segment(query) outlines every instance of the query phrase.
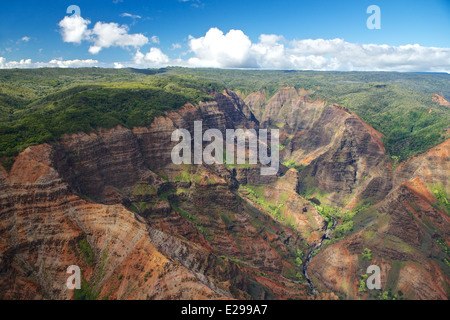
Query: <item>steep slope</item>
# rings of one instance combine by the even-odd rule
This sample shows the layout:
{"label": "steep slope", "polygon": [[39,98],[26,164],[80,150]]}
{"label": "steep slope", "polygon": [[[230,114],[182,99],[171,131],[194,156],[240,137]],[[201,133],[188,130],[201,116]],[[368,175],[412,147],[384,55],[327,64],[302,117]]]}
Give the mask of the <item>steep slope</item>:
{"label": "steep slope", "polygon": [[[335,292],[339,292],[350,297],[365,296],[365,293],[358,293],[357,286],[361,273],[357,271],[370,263],[382,266],[382,284],[384,291],[389,289],[394,293],[400,292],[406,297],[412,299],[447,299],[449,295],[450,281],[448,274],[450,270],[448,249],[450,238],[450,220],[448,204],[442,196],[443,192],[449,192],[450,152],[450,141],[449,140],[425,153],[401,164],[395,171],[394,187],[385,200],[376,206],[376,211],[368,212],[359,218],[362,228],[357,234],[329,246],[312,261],[311,270],[320,285]],[[374,256],[366,263],[361,257],[364,248],[369,248]]]}
{"label": "steep slope", "polygon": [[[9,171],[0,166],[0,299],[79,299],[94,298],[117,299],[323,299],[350,298],[375,299],[386,296],[361,286],[366,267],[372,263],[381,266],[383,292],[410,299],[449,299],[450,267],[449,201],[450,144],[448,140],[425,153],[398,164],[387,156],[381,135],[354,113],[336,104],[330,105],[310,97],[312,91],[284,87],[269,99],[264,90],[249,94],[244,101],[232,91],[210,92],[212,100],[168,110],[146,127],[126,128],[122,126],[64,135],[59,141],[28,148],[19,155]],[[260,128],[281,128],[281,159],[284,164],[276,176],[260,176],[258,165],[173,165],[170,152],[177,143],[171,141],[171,134],[178,127],[193,131],[193,122],[203,120],[203,129]],[[83,278],[83,290],[74,292],[65,289],[66,269],[71,265],[81,266]],[[310,253],[312,257],[307,266],[309,277],[320,294],[313,297],[303,273],[306,260]],[[322,241],[323,245],[317,253],[312,250]]]}
{"label": "steep slope", "polygon": [[199,279],[197,275],[180,263],[169,258],[155,248],[161,240],[158,232],[149,228],[144,222],[122,205],[109,205],[95,204],[84,200],[73,194],[70,187],[61,178],[53,166],[51,159],[53,150],[48,144],[29,148],[18,157],[8,177],[2,176],[1,220],[1,259],[2,271],[1,275],[2,299],[70,299],[74,291],[67,290],[65,284],[67,279],[66,268],[71,265],[78,265],[81,269],[84,280],[82,293],[77,294],[90,298],[105,297],[121,299],[144,299],[149,296],[154,299],[173,298],[218,298],[230,295]]}
{"label": "steep slope", "polygon": [[[447,299],[449,295],[449,217],[448,197],[449,191],[449,140],[425,153],[400,164],[393,170],[382,141],[382,135],[364,122],[356,115],[337,105],[318,107],[321,115],[302,130],[296,130],[287,124],[281,126],[289,134],[281,154],[285,164],[299,169],[297,191],[327,215],[331,213],[338,221],[338,227],[309,265],[309,273],[316,288],[334,292],[346,298],[379,298],[379,292],[368,292],[367,288],[360,288],[360,281],[368,264],[378,264],[382,269],[382,288],[393,297],[399,292],[407,298],[416,299]],[[288,92],[295,97],[296,90],[285,88],[275,95],[274,103],[269,107],[275,120],[282,116],[283,103],[287,100],[279,99]],[[246,99],[250,107],[258,112],[267,105],[255,98],[263,96],[259,91]],[[363,258],[364,249],[371,249],[373,257],[369,260]],[[303,115],[304,107],[298,102],[293,111]],[[259,113],[264,117],[266,109]]]}
{"label": "steep slope", "polygon": [[326,223],[324,219],[318,212],[314,206],[298,194],[297,190],[298,184],[298,171],[292,168],[283,176],[275,182],[264,184],[259,183],[247,184],[240,187],[240,194],[245,198],[254,203],[259,207],[261,211],[266,212],[274,218],[291,226],[298,231],[303,239],[311,246],[317,244],[318,240],[324,235],[326,227]]}
{"label": "steep slope", "polygon": [[325,204],[330,205],[347,206],[350,210],[363,200],[374,203],[384,198],[391,188],[391,175],[380,134],[364,122],[356,115],[337,105],[325,106],[321,100],[311,101],[306,90],[291,88],[283,88],[266,103],[262,103],[263,94],[259,92],[249,95],[246,100],[252,110],[262,113],[260,121],[262,126],[278,123],[286,132],[285,148],[281,151],[281,157],[285,164],[294,165],[300,169],[299,182],[299,192],[307,197],[315,197]]}
{"label": "steep slope", "polygon": [[180,110],[155,119],[150,127],[129,129],[118,127],[106,130],[100,129],[90,134],[82,133],[67,135],[58,143],[30,147],[19,155],[9,173],[2,169],[0,229],[2,269],[0,285],[3,299],[28,298],[71,299],[73,292],[65,289],[66,268],[71,265],[80,265],[84,279],[82,292],[76,291],[75,298],[144,299],[291,298],[308,298],[307,286],[297,276],[302,268],[295,264],[296,252],[306,249],[301,236],[296,229],[280,223],[239,196],[235,176],[223,166],[174,166],[169,155],[175,143],[170,140],[172,131],[178,128],[192,129],[193,120],[204,120],[204,129],[237,127],[250,128],[258,126],[241,100],[231,92],[225,90],[224,94],[214,93],[215,101],[186,106]]}
{"label": "steep slope", "polygon": [[311,101],[308,97],[308,91],[291,87],[284,87],[268,100],[264,90],[252,93],[246,97],[244,101],[250,108],[263,127],[276,126],[284,129],[289,133],[298,132],[304,130],[309,129],[319,116],[322,110],[325,106],[325,102],[319,100]]}

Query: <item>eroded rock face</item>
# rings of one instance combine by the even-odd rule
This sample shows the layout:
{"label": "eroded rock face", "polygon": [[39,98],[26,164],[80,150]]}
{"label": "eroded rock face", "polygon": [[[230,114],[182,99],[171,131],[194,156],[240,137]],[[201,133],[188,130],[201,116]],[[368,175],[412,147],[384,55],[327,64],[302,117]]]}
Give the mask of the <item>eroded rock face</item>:
{"label": "eroded rock face", "polygon": [[[245,99],[261,122],[270,125],[266,118],[277,119],[277,124],[285,130],[283,140],[288,142],[281,153],[283,161],[291,161],[301,169],[298,178],[298,191],[306,195],[321,195],[320,203],[351,210],[363,204],[371,205],[372,209],[366,211],[363,216],[356,218],[360,232],[323,248],[312,260],[309,269],[316,286],[324,290],[330,290],[346,298],[377,298],[376,294],[358,292],[361,270],[369,261],[362,262],[361,258],[364,248],[371,248],[373,255],[372,263],[381,265],[385,288],[402,292],[409,299],[447,299],[449,286],[448,269],[444,259],[448,258],[444,246],[438,243],[449,244],[449,216],[436,197],[436,188],[440,188],[449,194],[449,140],[419,156],[414,157],[392,169],[391,164],[385,153],[380,134],[355,115],[336,105],[319,108],[319,116],[307,125],[299,126],[303,130],[294,130],[300,121],[288,123],[283,112],[286,104],[295,109],[298,114],[304,115],[304,108],[294,88],[284,88],[270,100],[274,104],[265,103],[265,92],[256,92]],[[446,102],[436,95],[433,100],[442,105]],[[413,273],[425,280],[419,281]],[[306,98],[303,103],[312,103]]]}
{"label": "eroded rock face", "polygon": [[[449,193],[450,151],[449,141],[392,168],[386,155],[380,134],[355,115],[336,105],[326,106],[322,101],[310,101],[307,90],[284,88],[269,100],[263,91],[250,94],[244,101],[231,91],[212,93],[215,101],[186,106],[157,119],[147,128],[126,128],[100,129],[90,134],[80,133],[66,136],[58,143],[30,147],[20,154],[9,173],[0,166],[0,299],[78,299],[65,287],[67,266],[78,265],[82,271],[85,298],[134,299],[299,299],[376,298],[373,293],[358,291],[363,268],[371,264],[380,265],[382,272],[382,285],[413,299],[447,299],[450,285],[443,243],[450,244],[450,218],[436,198],[436,186]],[[282,141],[286,144],[281,153],[282,161],[294,161],[296,169],[281,168],[277,176],[261,176],[259,166],[229,167],[222,165],[172,165],[171,152],[177,142],[171,142],[171,133],[178,128],[188,129],[192,134],[195,120],[203,120],[203,129],[262,128],[276,125],[282,128]],[[325,245],[311,261],[308,272],[320,294],[311,297],[307,283],[298,276],[302,271],[296,260],[300,251],[307,253],[327,234],[325,221],[307,196],[313,193],[323,194],[320,203],[349,210],[368,203],[373,207],[355,217],[355,231],[343,238]],[[270,200],[271,206],[260,204],[239,186],[260,187],[260,197]],[[271,216],[271,207],[276,207],[282,219]],[[371,259],[363,259],[362,254],[366,248],[371,250]]]}
{"label": "eroded rock face", "polygon": [[448,293],[442,284],[448,282],[448,277],[445,276],[437,265],[433,263],[428,263],[424,265],[420,265],[415,263],[407,263],[400,269],[399,274],[398,287],[402,292],[409,293],[413,292],[416,299],[429,300],[437,300],[448,299]]}
{"label": "eroded rock face", "polygon": [[344,294],[350,299],[355,298],[356,294],[355,289],[355,277],[358,273],[358,255],[350,249],[355,245],[351,240],[332,245],[322,252],[312,260],[309,269],[313,277],[315,283],[321,287],[337,293]]}
{"label": "eroded rock face", "polygon": [[290,221],[310,245],[315,245],[324,234],[326,229],[326,223],[322,216],[317,211],[312,204],[302,197],[297,192],[298,178],[298,171],[294,169],[290,169],[287,173],[276,182],[268,185],[264,187],[264,197],[268,199],[272,199],[276,206],[282,206],[281,214],[286,221]]}
{"label": "eroded rock face", "polygon": [[200,281],[195,274],[180,263],[167,257],[155,248],[157,240],[153,233],[149,231],[149,227],[122,205],[107,205],[90,203],[73,194],[68,184],[62,180],[51,161],[54,151],[48,144],[29,148],[19,155],[8,177],[2,176],[1,218],[0,223],[1,245],[1,299],[70,299],[74,293],[66,287],[68,265],[76,265],[81,268],[83,278],[87,279],[94,295],[120,299],[144,299],[148,296],[155,299],[180,298],[216,298],[227,297],[227,293],[212,286],[206,281]]}
{"label": "eroded rock face", "polygon": [[337,106],[333,105],[325,108],[320,117],[314,124],[312,128],[294,136],[282,153],[283,159],[290,159],[305,167],[300,173],[300,190],[307,190],[311,187],[317,187],[328,194],[325,203],[335,205],[342,205],[344,198],[349,203],[348,208],[352,208],[362,200],[369,200],[375,203],[383,199],[391,188],[391,175],[384,147],[381,140],[381,135],[365,123],[358,117]]}
{"label": "eroded rock face", "polygon": [[248,111],[241,100],[233,92],[225,92],[226,95],[214,93],[216,101],[203,103],[196,107],[188,105],[176,112],[168,113],[166,117],[156,118],[149,128],[135,128],[131,130],[119,126],[110,130],[100,130],[96,133],[87,134],[81,133],[64,137],[62,141],[60,151],[55,162],[64,179],[79,193],[90,196],[99,201],[109,203],[114,202],[116,198],[110,190],[105,190],[106,186],[122,190],[130,189],[139,179],[151,179],[150,183],[159,185],[161,181],[153,172],[158,171],[172,164],[171,151],[179,143],[171,140],[172,132],[178,129],[186,129],[190,131],[193,138],[194,126],[194,121],[203,121],[203,131],[210,129],[220,129],[225,135],[225,130],[237,127],[250,128],[256,127],[257,123],[253,122],[254,118],[247,118]]}
{"label": "eroded rock face", "polygon": [[[204,130],[211,128],[256,128],[257,124],[239,98],[229,91],[215,95],[216,101],[186,107],[155,120],[149,128],[126,129],[120,126],[109,130],[100,129],[91,134],[80,133],[64,137],[60,143],[31,147],[20,154],[8,174],[2,167],[0,173],[0,219],[1,299],[60,299],[85,298],[134,299],[226,299],[307,297],[307,287],[294,282],[293,252],[301,240],[291,229],[252,208],[235,193],[238,183],[234,175],[223,166],[176,166],[171,163],[170,153],[175,143],[170,140],[173,129],[182,128],[193,130],[193,120],[203,120]],[[67,268],[70,264],[80,266],[84,278],[82,296],[73,297],[73,291],[66,290]],[[282,276],[291,272],[290,279]],[[184,174],[190,174],[189,179],[184,179]]]}
{"label": "eroded rock face", "polygon": [[[364,248],[372,249],[373,259],[368,264],[384,265],[386,270],[382,275],[382,280],[395,292],[400,291],[409,299],[448,299],[449,276],[445,273],[446,268],[444,260],[446,256],[445,249],[439,242],[449,244],[450,217],[439,204],[432,190],[435,185],[448,191],[448,176],[450,160],[448,156],[450,149],[450,143],[447,141],[425,153],[397,166],[394,176],[394,187],[387,196],[377,207],[378,216],[373,224],[360,232],[358,236],[353,236],[330,246],[317,255],[310,265],[311,272],[322,286],[351,298],[356,296],[359,274],[351,272],[341,276],[337,270],[351,270],[364,266],[356,259],[361,257]],[[343,259],[348,249],[354,262],[343,263],[340,267],[327,263],[334,257],[342,255],[339,259]],[[333,273],[334,281],[328,279]]]}
{"label": "eroded rock face", "polygon": [[309,129],[318,118],[322,110],[325,106],[325,103],[321,101],[310,101],[308,97],[308,92],[304,90],[290,87],[285,87],[268,100],[264,91],[253,93],[246,97],[245,102],[250,108],[260,122],[261,126],[268,127],[272,125],[276,125],[285,129],[290,133],[298,132]]}

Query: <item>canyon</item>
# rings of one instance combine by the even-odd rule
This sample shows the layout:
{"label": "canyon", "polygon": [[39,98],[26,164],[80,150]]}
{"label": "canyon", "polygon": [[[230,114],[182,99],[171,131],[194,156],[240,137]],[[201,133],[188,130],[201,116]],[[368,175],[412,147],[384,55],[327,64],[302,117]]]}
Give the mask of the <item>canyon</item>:
{"label": "canyon", "polygon": [[[378,299],[381,292],[361,287],[364,270],[371,264],[380,266],[382,287],[391,297],[410,299],[448,299],[450,295],[450,217],[444,194],[450,194],[450,141],[446,140],[425,152],[398,163],[388,157],[382,135],[353,112],[338,104],[311,97],[313,90],[284,86],[271,97],[263,90],[245,94],[226,89],[222,91],[208,91],[212,101],[189,103],[154,118],[149,126],[98,128],[94,131],[65,134],[60,140],[30,146],[16,156],[10,169],[0,167],[0,299],[7,299]],[[227,129],[267,129],[277,127],[280,131],[280,169],[276,175],[260,175],[261,166],[252,164],[175,165],[170,154],[178,142],[170,140],[175,129],[185,129],[194,134],[194,121],[203,121],[203,130],[218,129],[225,135]],[[71,265],[79,265],[83,279],[81,290],[68,290],[66,268]],[[371,253],[369,257],[363,255],[366,249]]]}

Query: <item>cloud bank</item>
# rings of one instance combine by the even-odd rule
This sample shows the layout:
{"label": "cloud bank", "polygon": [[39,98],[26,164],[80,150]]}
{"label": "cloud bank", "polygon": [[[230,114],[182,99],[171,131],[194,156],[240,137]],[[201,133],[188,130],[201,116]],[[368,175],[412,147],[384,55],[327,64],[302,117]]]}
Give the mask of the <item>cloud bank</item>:
{"label": "cloud bank", "polygon": [[[157,54],[165,58],[134,59],[138,66],[145,67],[162,67],[170,65],[192,67],[280,69],[300,70],[363,71],[395,71],[450,72],[450,48],[425,47],[418,44],[413,44],[398,46],[350,43],[342,39],[308,39],[287,41],[282,35],[260,35],[258,42],[253,43],[242,30],[231,30],[225,34],[217,28],[211,28],[204,36],[197,38],[190,36],[188,43],[189,51],[192,57],[185,59],[169,59],[161,50]],[[150,55],[155,57],[155,51],[152,47],[153,54]],[[143,54],[139,52],[137,56]]]}
{"label": "cloud bank", "polygon": [[[315,70],[324,71],[390,71],[413,72],[450,72],[450,48],[427,47],[416,44],[410,44],[399,46],[351,43],[341,39],[314,39],[288,40],[281,35],[265,34],[260,35],[257,42],[253,42],[242,30],[231,30],[225,33],[217,28],[212,28],[203,36],[196,38],[190,35],[187,42],[187,50],[178,58],[172,58],[158,47],[160,39],[156,36],[148,38],[142,34],[130,34],[128,27],[113,23],[98,22],[89,30],[90,21],[78,16],[71,16],[63,19],[59,24],[63,42],[81,44],[84,40],[91,44],[88,50],[94,56],[104,49],[112,47],[120,47],[131,51],[132,57],[130,61],[118,61],[111,63],[100,63],[101,66],[120,68],[124,67],[145,68],[155,68],[171,66],[255,69]],[[40,62],[32,63],[30,59],[6,62],[5,58],[0,58],[0,68],[53,66],[59,67],[99,65],[98,60],[69,60],[55,59],[46,63]],[[183,47],[177,43],[168,48],[169,52]],[[143,50],[148,45],[152,47]]]}
{"label": "cloud bank", "polygon": [[7,61],[5,57],[0,57],[0,69],[26,68],[41,68],[45,67],[62,68],[70,68],[91,67],[95,67],[99,65],[99,61],[90,59],[85,60],[81,60],[77,59],[73,60],[63,60],[62,58],[54,59],[48,62],[34,62],[30,59],[22,59],[19,61]]}

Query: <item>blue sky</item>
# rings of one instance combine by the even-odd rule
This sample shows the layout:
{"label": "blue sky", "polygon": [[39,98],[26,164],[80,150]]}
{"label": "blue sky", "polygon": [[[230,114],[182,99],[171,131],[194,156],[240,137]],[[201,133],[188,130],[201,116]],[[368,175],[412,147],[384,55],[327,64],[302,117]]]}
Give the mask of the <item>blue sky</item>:
{"label": "blue sky", "polygon": [[[370,0],[312,1],[294,0],[267,1],[241,0],[153,0],[149,1],[115,0],[42,1],[10,1],[2,3],[0,15],[0,67],[26,67],[47,66],[51,60],[50,66],[110,66],[156,67],[171,65],[234,68],[349,70],[450,71],[450,0],[407,1],[403,0]],[[79,5],[82,21],[69,30],[79,35],[74,28],[86,26],[85,31],[79,40],[66,32],[73,21],[62,19],[75,17],[65,12],[69,5]],[[365,23],[370,15],[365,12],[369,5],[377,5],[381,10],[381,30],[369,30]]]}

